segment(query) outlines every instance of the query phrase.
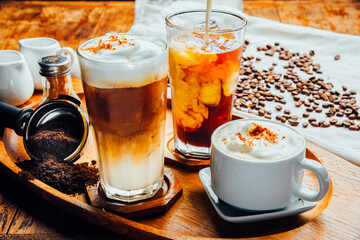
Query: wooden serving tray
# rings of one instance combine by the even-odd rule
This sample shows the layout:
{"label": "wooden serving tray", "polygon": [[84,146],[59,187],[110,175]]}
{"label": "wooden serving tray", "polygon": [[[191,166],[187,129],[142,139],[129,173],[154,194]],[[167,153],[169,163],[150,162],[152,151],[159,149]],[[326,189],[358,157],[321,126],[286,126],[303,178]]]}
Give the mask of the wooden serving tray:
{"label": "wooden serving tray", "polygon": [[[316,236],[323,236],[325,230],[327,236],[336,236],[340,238],[346,236],[355,236],[358,229],[355,224],[358,215],[356,210],[360,209],[359,197],[360,193],[353,189],[358,189],[359,181],[355,174],[360,170],[355,166],[310,143],[306,143],[313,149],[308,148],[306,153],[307,157],[325,163],[332,179],[338,186],[330,210],[328,207],[334,191],[332,183],[326,196],[319,202],[315,208],[301,215],[261,222],[238,224],[226,222],[219,217],[210,202],[199,179],[198,172],[191,172],[179,167],[174,166],[170,167],[183,188],[183,195],[166,213],[148,217],[139,218],[132,220],[114,213],[91,206],[85,195],[71,196],[64,194],[36,179],[28,181],[20,176],[21,169],[17,167],[5,151],[4,144],[0,140],[0,167],[5,173],[48,201],[62,209],[85,220],[106,228],[118,233],[138,239],[177,239],[210,238],[238,238],[261,237],[265,239],[293,238],[300,239],[310,239]],[[304,178],[307,185],[313,186],[317,184],[316,177],[306,170]],[[89,161],[95,158],[94,148],[90,148],[86,155],[80,162]],[[172,129],[172,120],[167,118],[167,130]],[[348,226],[346,219],[351,222]],[[171,115],[170,109],[167,116]]]}

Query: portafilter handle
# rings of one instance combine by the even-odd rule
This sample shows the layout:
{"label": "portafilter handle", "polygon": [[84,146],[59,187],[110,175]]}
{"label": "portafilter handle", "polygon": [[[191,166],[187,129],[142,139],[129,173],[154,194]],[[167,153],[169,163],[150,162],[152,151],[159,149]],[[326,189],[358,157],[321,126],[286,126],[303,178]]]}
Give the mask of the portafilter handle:
{"label": "portafilter handle", "polygon": [[0,103],[0,125],[6,127],[13,129],[17,135],[22,136],[23,132],[24,126],[31,114],[32,114],[33,110],[27,108],[21,109],[5,103],[1,102]]}

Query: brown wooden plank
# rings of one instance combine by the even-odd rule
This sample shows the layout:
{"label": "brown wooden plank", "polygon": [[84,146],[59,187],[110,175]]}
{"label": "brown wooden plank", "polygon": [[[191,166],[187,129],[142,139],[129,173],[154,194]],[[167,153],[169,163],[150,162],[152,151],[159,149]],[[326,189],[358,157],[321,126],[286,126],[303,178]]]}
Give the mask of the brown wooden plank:
{"label": "brown wooden plank", "polygon": [[62,46],[67,46],[76,49],[80,43],[88,39],[99,36],[111,31],[126,32],[132,24],[134,17],[134,2],[58,2],[34,1],[32,2],[10,2],[2,4],[0,18],[0,38],[2,41],[0,45],[0,49],[10,49],[19,50],[18,40],[25,38],[36,37],[50,37],[59,40]]}
{"label": "brown wooden plank", "polygon": [[244,1],[244,12],[252,16],[261,17],[277,21],[281,20],[278,13],[276,8],[277,4],[275,1]]}
{"label": "brown wooden plank", "polygon": [[319,2],[313,1],[302,4],[302,1],[291,1],[287,2],[281,1],[277,1],[276,5],[280,18],[281,22],[292,24],[312,27],[341,33],[360,35],[360,1],[347,1],[334,3],[330,1]]}
{"label": "brown wooden plank", "polygon": [[[0,179],[0,181],[3,183],[0,186],[0,234],[7,234],[14,218],[18,209],[18,206],[14,205],[12,201],[7,196],[7,194],[9,190],[4,183],[7,183],[6,178],[2,176]],[[2,182],[1,180],[5,180],[3,181]]]}

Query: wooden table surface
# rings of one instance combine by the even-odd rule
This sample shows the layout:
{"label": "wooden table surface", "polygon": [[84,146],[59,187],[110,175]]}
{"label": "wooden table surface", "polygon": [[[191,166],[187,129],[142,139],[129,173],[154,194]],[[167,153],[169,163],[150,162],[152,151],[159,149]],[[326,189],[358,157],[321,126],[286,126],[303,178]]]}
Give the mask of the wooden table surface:
{"label": "wooden table surface", "polygon": [[[14,2],[0,1],[0,49],[11,49],[18,50],[18,40],[24,38],[45,36],[55,38],[64,46],[75,48],[84,40],[99,36],[111,31],[126,32],[130,27],[134,19],[134,2],[83,2],[67,1],[63,2],[45,1],[18,1]],[[86,222],[66,213],[15,183],[0,172],[0,238],[13,239],[129,239],[102,228]],[[250,15],[262,17],[286,23],[307,26],[349,34],[360,35],[360,0],[320,0],[282,1],[244,0],[244,11]],[[311,228],[300,227],[295,230],[317,239],[339,239],[342,233],[344,239],[360,239],[360,208],[352,209],[352,201],[360,202],[360,169],[354,165],[312,144],[308,144],[309,149],[316,152],[320,157],[328,159],[324,163],[332,176],[334,188],[333,202],[343,201],[342,209],[333,209],[331,203],[322,215],[313,220]],[[300,235],[280,233],[278,237],[301,239]],[[353,189],[344,189],[345,182],[352,181],[357,188]],[[332,232],[338,232],[337,237],[327,234],[330,228]],[[340,194],[347,194],[348,196],[340,198]],[[309,234],[305,231],[314,231]]]}

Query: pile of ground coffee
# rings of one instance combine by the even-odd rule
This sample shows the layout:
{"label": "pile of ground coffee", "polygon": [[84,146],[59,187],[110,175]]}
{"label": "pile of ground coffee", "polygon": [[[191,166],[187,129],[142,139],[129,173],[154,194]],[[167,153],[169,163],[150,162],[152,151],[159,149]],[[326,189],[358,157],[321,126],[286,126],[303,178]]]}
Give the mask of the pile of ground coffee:
{"label": "pile of ground coffee", "polygon": [[24,171],[20,174],[30,180],[36,178],[54,188],[64,193],[69,194],[84,193],[86,190],[86,185],[91,185],[95,184],[98,180],[98,170],[95,166],[96,161],[92,161],[91,166],[87,163],[75,164],[65,162],[61,162],[50,159],[45,159],[41,160],[35,160],[23,161],[16,164]]}
{"label": "pile of ground coffee", "polygon": [[26,143],[27,147],[36,158],[41,159],[52,159],[56,161],[62,161],[76,151],[79,146],[81,142],[83,131],[78,129],[81,127],[76,128],[76,125],[65,119],[60,120],[62,121],[51,121],[44,124],[38,127],[34,133],[30,135],[30,136]]}
{"label": "pile of ground coffee", "polygon": [[94,159],[90,165],[86,163],[76,164],[65,162],[64,159],[74,153],[79,146],[81,142],[83,132],[80,126],[77,126],[71,119],[69,120],[64,117],[55,121],[50,121],[38,127],[30,136],[26,143],[28,149],[38,159],[34,159],[17,163],[18,166],[22,169],[21,176],[29,180],[36,178],[54,188],[64,193],[68,194],[85,193],[87,184],[95,184],[98,180],[98,170],[95,166],[96,162]]}

